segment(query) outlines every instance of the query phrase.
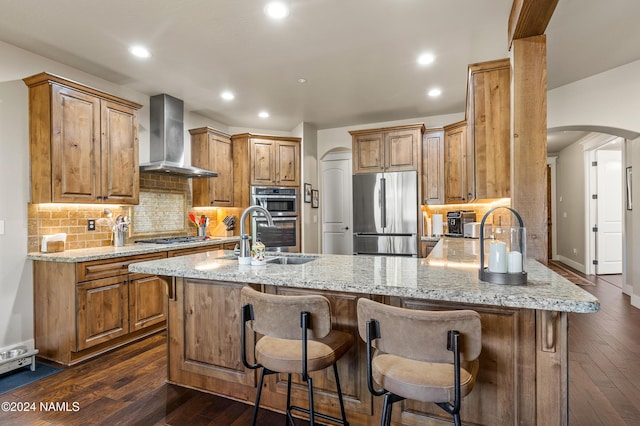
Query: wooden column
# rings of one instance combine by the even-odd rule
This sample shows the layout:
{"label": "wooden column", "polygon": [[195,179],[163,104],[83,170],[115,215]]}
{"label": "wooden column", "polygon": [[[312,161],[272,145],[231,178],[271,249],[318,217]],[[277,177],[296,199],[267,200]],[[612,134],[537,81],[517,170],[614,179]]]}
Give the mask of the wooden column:
{"label": "wooden column", "polygon": [[512,104],[511,171],[511,206],[522,215],[527,230],[527,256],[546,263],[548,258],[547,237],[547,199],[546,178],[547,114],[546,55],[546,36],[541,35],[513,40],[511,60],[512,70]]}

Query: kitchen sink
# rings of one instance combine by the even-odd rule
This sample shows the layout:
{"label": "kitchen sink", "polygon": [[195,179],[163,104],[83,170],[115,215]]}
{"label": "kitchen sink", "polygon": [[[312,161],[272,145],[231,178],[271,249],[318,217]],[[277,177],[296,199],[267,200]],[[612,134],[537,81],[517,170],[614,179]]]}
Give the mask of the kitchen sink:
{"label": "kitchen sink", "polygon": [[266,263],[275,264],[287,265],[300,264],[304,264],[313,261],[317,259],[316,257],[300,257],[294,256],[292,257],[276,257],[271,259],[267,259]]}
{"label": "kitchen sink", "polygon": [[[277,256],[279,257],[271,256],[266,256],[266,263],[272,264],[289,265],[300,264],[304,264],[313,261],[317,259],[317,257],[303,256]],[[237,260],[238,256],[234,254],[222,256],[215,258],[221,260]]]}

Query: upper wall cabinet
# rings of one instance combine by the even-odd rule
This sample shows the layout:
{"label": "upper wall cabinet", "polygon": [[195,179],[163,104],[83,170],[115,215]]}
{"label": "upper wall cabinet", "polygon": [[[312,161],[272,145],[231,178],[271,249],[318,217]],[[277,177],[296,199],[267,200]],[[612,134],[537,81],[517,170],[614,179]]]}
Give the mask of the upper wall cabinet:
{"label": "upper wall cabinet", "polygon": [[475,186],[469,189],[473,199],[480,200],[510,197],[510,59],[492,61],[470,65],[469,72],[467,108],[466,114],[468,125],[468,143],[473,147],[475,155]]}
{"label": "upper wall cabinet", "polygon": [[368,173],[386,171],[398,171],[419,170],[421,153],[422,135],[425,129],[424,124],[418,124],[385,128],[358,130],[349,132],[352,136],[353,162],[353,173]]}
{"label": "upper wall cabinet", "polygon": [[422,138],[422,203],[427,205],[434,204],[444,204],[445,200],[444,191],[445,174],[444,169],[444,133],[443,129],[427,129]]}
{"label": "upper wall cabinet", "polygon": [[221,206],[228,207],[233,206],[233,159],[230,135],[208,127],[189,130],[191,137],[191,162],[193,166],[217,172],[219,177],[211,178],[202,178],[192,179],[193,197],[193,207]]}
{"label": "upper wall cabinet", "polygon": [[24,79],[25,84],[29,87],[29,111],[31,178],[31,203],[92,203],[137,204],[139,199],[138,126],[137,111],[142,105],[125,100],[60,77],[45,73],[41,73]]}
{"label": "upper wall cabinet", "polygon": [[261,135],[246,133],[231,136],[233,155],[233,194],[236,207],[246,207],[250,205],[250,186],[273,186],[296,187],[300,186],[301,138]]}
{"label": "upper wall cabinet", "polygon": [[444,127],[444,203],[464,203],[468,202],[471,195],[470,189],[472,186],[470,168],[469,162],[473,163],[473,153],[469,146],[467,136],[467,125],[466,121],[462,121]]}

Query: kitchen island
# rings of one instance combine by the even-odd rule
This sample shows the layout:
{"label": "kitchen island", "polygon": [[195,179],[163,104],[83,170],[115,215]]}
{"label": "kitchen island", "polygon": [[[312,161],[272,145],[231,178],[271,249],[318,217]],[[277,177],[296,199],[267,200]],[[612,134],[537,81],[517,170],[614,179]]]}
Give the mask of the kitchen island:
{"label": "kitchen island", "polygon": [[[390,304],[415,309],[473,309],[480,313],[483,326],[483,348],[480,360],[481,369],[475,389],[463,402],[461,414],[464,422],[489,425],[514,424],[568,424],[568,397],[567,316],[569,312],[590,313],[599,310],[599,301],[594,297],[532,259],[527,262],[529,282],[521,286],[508,286],[485,283],[478,280],[478,240],[446,239],[438,243],[428,258],[370,256],[307,255],[315,259],[303,264],[284,264],[272,263],[258,267],[239,265],[227,251],[217,251],[158,261],[141,262],[129,266],[130,272],[164,275],[169,284],[168,335],[169,355],[168,381],[250,403],[254,401],[257,383],[255,371],[244,368],[240,359],[240,289],[247,284],[261,291],[279,294],[320,293],[331,300],[335,327],[353,334],[356,344],[338,364],[349,421],[353,424],[379,424],[382,398],[372,398],[367,388],[365,345],[357,334],[356,304],[358,298],[364,297]],[[448,419],[437,406],[404,400],[400,409],[394,410],[394,421],[403,424],[439,424],[440,419]],[[332,375],[317,371],[313,381],[320,386],[315,399],[319,409],[335,414],[338,410]],[[262,399],[263,406],[280,411],[285,408],[286,376],[273,375],[266,383]],[[299,381],[294,388],[294,404],[306,405],[306,386]]]}

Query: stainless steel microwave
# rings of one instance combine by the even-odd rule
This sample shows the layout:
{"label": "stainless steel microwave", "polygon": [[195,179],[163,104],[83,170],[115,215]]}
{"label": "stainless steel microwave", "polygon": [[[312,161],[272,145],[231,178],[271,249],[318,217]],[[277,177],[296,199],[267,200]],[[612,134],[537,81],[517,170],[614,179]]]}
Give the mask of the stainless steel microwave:
{"label": "stainless steel microwave", "polygon": [[251,189],[252,204],[261,206],[268,210],[272,216],[296,216],[299,214],[298,207],[298,188],[284,187],[263,187],[253,186]]}

